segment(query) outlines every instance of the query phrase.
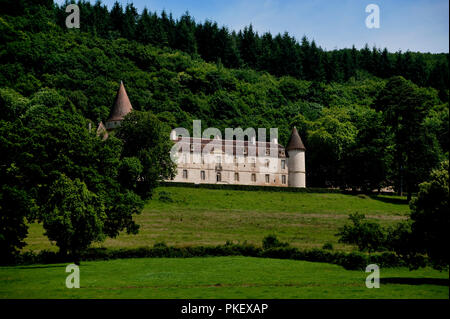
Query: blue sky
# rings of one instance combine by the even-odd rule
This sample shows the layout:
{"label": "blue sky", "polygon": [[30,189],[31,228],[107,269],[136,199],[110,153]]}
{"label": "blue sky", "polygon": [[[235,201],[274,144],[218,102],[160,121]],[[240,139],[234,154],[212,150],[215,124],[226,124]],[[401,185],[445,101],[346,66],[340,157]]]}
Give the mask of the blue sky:
{"label": "blue sky", "polygon": [[[375,45],[382,48],[387,47],[389,51],[406,50],[426,52],[449,52],[449,0],[295,0],[166,0],[125,0],[120,2],[124,5],[132,1],[139,12],[145,7],[152,11],[160,12],[164,9],[178,19],[186,10],[198,21],[212,20],[233,30],[238,30],[251,23],[260,34],[269,31],[273,34],[287,32],[299,39],[305,34],[309,39],[314,39],[318,45],[327,50],[355,46],[360,49],[366,42],[371,47]],[[371,3],[379,5],[380,11],[380,29],[368,29],[365,25],[365,20],[368,15],[365,11],[366,6]],[[111,7],[115,0],[104,0],[102,2]]]}

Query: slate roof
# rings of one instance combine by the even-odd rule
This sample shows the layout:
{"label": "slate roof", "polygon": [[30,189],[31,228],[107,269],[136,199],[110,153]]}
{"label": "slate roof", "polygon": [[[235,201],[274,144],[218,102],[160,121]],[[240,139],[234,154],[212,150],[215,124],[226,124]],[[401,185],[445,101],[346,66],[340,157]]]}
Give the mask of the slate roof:
{"label": "slate roof", "polygon": [[[203,139],[189,137],[184,139],[178,137],[175,142],[179,142],[179,145],[189,144],[189,146],[197,143],[201,144],[201,151],[207,145],[212,142],[211,146],[215,148],[213,149],[221,148],[223,153],[227,152],[228,150],[232,149],[233,155],[237,155],[237,140],[209,139]],[[277,149],[279,157],[285,157],[284,150],[285,150],[283,146],[277,143],[265,142],[257,142],[253,143],[250,141],[243,141],[244,154],[253,155],[259,155],[259,151],[263,152],[262,156],[266,155],[265,152],[272,147]],[[189,150],[197,151],[194,146]],[[251,149],[254,148],[254,151]]]}
{"label": "slate roof", "polygon": [[123,120],[126,115],[133,110],[131,103],[129,99],[122,81],[121,80],[119,88],[117,92],[109,118],[105,121],[108,122],[115,121],[119,121]]}
{"label": "slate roof", "polygon": [[291,136],[287,145],[286,148],[287,151],[292,150],[306,150],[306,149],[300,137],[296,128],[295,126],[292,131]]}

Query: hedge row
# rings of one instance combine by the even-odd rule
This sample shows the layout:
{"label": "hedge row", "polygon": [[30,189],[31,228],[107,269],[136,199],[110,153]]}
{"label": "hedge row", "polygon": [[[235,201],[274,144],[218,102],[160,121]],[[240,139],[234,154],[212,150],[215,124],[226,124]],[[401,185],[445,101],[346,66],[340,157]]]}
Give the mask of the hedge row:
{"label": "hedge row", "polygon": [[179,182],[161,182],[160,185],[170,187],[188,187],[193,188],[216,189],[232,190],[255,191],[283,192],[311,193],[342,193],[344,192],[338,189],[318,188],[307,188],[287,187],[269,186],[247,185],[218,184],[199,184]]}
{"label": "hedge row", "polygon": [[[368,255],[357,252],[346,253],[319,249],[306,250],[302,250],[292,247],[278,247],[266,249],[246,244],[229,244],[214,246],[174,247],[169,247],[164,244],[158,244],[152,247],[114,249],[98,248],[92,248],[88,250],[81,256],[81,260],[85,261],[117,259],[124,258],[159,258],[163,257],[170,258],[209,257],[216,256],[243,256],[267,258],[288,259],[331,263],[343,266],[346,269],[357,270],[364,269],[368,265],[374,263],[381,267],[397,267],[406,265],[395,254],[386,252],[381,254]],[[69,258],[61,256],[54,252],[43,251],[38,254],[28,252],[21,255],[16,259],[15,264],[45,264],[52,263],[73,262]]]}

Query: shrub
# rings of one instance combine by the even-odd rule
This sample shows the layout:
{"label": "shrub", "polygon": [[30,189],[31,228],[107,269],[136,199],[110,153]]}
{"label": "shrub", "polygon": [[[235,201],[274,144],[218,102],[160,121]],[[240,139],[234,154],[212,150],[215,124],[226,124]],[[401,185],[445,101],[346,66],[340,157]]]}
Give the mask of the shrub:
{"label": "shrub", "polygon": [[162,190],[159,194],[159,196],[158,200],[162,202],[168,203],[172,203],[173,201],[172,196],[171,198],[171,193],[163,191]]}
{"label": "shrub", "polygon": [[330,242],[325,243],[322,247],[322,249],[327,250],[333,250],[333,244]]}
{"label": "shrub", "polygon": [[154,244],[153,247],[154,248],[166,248],[168,247],[166,243],[164,242],[158,242]]}
{"label": "shrub", "polygon": [[281,192],[309,193],[342,193],[344,192],[338,189],[318,188],[309,187],[305,188],[289,187],[267,186],[247,185],[218,184],[200,184],[188,183],[176,182],[178,183],[170,182],[160,182],[160,186],[197,188],[212,189],[240,190],[245,191],[258,191]]}
{"label": "shrub", "polygon": [[[301,260],[313,262],[323,262],[336,264],[352,270],[364,269],[368,264],[373,263],[383,267],[394,267],[403,266],[404,262],[393,253],[373,254],[369,256],[359,252],[346,253],[320,249],[303,250],[293,247],[283,246],[273,247],[265,249],[247,244],[235,244],[229,243],[224,245],[210,246],[176,247],[172,247],[168,246],[164,243],[157,243],[152,247],[126,248],[117,249],[99,248],[90,248],[83,252],[81,256],[81,260],[104,260],[124,258],[184,258],[218,256],[239,256]],[[16,258],[14,264],[32,264],[41,263],[43,264],[69,262],[68,257],[55,252],[43,251],[37,254],[30,252],[23,253]],[[421,260],[426,263],[426,258]]]}
{"label": "shrub", "polygon": [[373,252],[383,250],[386,243],[386,239],[387,235],[385,231],[378,223],[365,220],[365,214],[354,213],[349,215],[349,219],[351,220],[352,224],[340,228],[340,232],[335,235],[339,237],[339,242],[358,245],[359,250]]}
{"label": "shrub", "polygon": [[272,248],[282,247],[286,247],[290,245],[289,244],[285,242],[280,242],[275,235],[268,235],[263,239],[262,244],[264,250]]}
{"label": "shrub", "polygon": [[365,269],[365,267],[369,264],[367,256],[359,252],[352,252],[347,254],[343,255],[338,259],[337,263],[345,268],[345,269],[350,270],[360,270]]}

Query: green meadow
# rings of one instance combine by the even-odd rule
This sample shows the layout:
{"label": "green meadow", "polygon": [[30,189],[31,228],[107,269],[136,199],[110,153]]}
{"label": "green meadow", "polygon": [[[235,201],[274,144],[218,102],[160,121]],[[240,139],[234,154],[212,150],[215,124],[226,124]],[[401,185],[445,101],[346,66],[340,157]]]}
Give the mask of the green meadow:
{"label": "green meadow", "polygon": [[448,272],[440,272],[426,268],[411,272],[404,268],[380,270],[381,279],[379,288],[368,289],[365,285],[366,273],[362,271],[348,271],[337,265],[301,261],[243,257],[208,257],[204,258],[158,258],[124,259],[105,261],[82,262],[80,268],[80,289],[68,289],[65,285],[66,275],[65,264],[39,265],[8,267],[0,267],[0,298],[166,298],[315,298],[449,298],[448,279]]}
{"label": "green meadow", "polygon": [[[83,261],[80,267],[81,289],[69,289],[65,288],[65,264],[35,265],[0,267],[0,298],[449,298],[448,272],[441,272],[428,268],[411,271],[406,268],[391,268],[381,269],[381,287],[377,289],[366,289],[365,279],[368,274],[363,271],[346,270],[339,265],[292,260],[244,257],[201,257],[195,258],[157,258],[125,259],[102,261]],[[266,235],[272,234],[298,248],[321,248],[324,243],[333,243],[333,250],[352,251],[355,247],[338,243],[336,233],[339,227],[347,223],[348,214],[358,212],[385,225],[391,225],[405,219],[410,211],[405,198],[385,195],[375,196],[322,193],[302,193],[198,189],[183,187],[159,187],[141,215],[135,216],[141,231],[136,235],[123,234],[102,243],[95,243],[93,247],[128,248],[147,246],[160,242],[173,246],[217,245],[230,241],[237,243],[250,243],[259,246]],[[56,246],[45,238],[41,224],[31,224],[24,251],[57,250]]]}
{"label": "green meadow", "polygon": [[[111,247],[118,248],[148,246],[160,242],[179,247],[197,245],[212,245],[223,244],[228,241],[260,245],[263,238],[270,234],[276,234],[279,239],[299,248],[321,248],[324,243],[331,242],[336,250],[353,250],[351,246],[338,243],[336,235],[339,227],[347,223],[348,214],[358,212],[366,214],[367,218],[374,219],[383,224],[393,224],[406,218],[410,210],[404,197],[380,195],[381,196],[349,195],[329,193],[301,193],[254,191],[222,190],[176,187],[160,187],[155,192],[153,199],[149,201],[142,213],[135,218],[140,226],[139,234],[135,235],[122,234],[116,238],[100,243],[94,244],[95,247]],[[43,227],[37,223],[30,226],[26,250],[57,250],[56,246],[51,244],[43,234]],[[170,200],[160,200],[161,193],[166,196]]]}

